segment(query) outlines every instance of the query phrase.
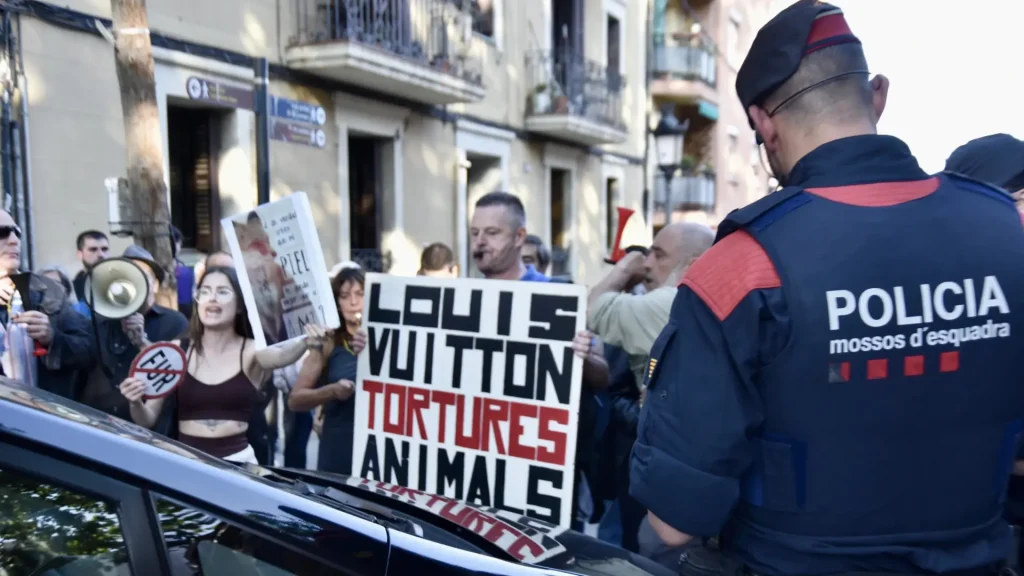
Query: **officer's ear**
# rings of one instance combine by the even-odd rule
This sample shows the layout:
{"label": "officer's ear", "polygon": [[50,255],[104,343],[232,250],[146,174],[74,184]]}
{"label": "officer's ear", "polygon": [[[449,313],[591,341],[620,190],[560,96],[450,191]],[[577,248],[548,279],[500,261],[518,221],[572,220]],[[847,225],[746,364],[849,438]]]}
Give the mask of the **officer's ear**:
{"label": "officer's ear", "polygon": [[756,106],[749,106],[748,113],[750,118],[754,124],[754,128],[767,150],[772,151],[777,151],[779,135],[773,120],[764,109]]}
{"label": "officer's ear", "polygon": [[886,76],[880,74],[873,77],[871,81],[873,107],[875,116],[877,122],[880,118],[885,108],[890,82]]}

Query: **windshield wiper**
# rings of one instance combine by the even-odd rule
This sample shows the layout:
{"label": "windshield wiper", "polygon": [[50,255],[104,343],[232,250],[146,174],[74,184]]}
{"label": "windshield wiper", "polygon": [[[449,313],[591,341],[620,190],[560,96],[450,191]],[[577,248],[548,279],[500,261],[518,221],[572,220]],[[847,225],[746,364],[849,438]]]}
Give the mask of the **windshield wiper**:
{"label": "windshield wiper", "polygon": [[332,501],[358,510],[390,524],[396,528],[417,536],[423,536],[422,527],[407,518],[396,515],[394,511],[386,507],[348,494],[332,487],[327,487],[320,495]]}

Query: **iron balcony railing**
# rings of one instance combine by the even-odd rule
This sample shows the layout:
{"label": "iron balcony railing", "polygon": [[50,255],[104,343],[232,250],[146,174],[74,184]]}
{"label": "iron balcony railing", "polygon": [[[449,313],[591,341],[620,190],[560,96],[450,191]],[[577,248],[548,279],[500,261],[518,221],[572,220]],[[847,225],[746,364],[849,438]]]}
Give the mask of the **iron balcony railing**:
{"label": "iron balcony railing", "polygon": [[362,267],[365,272],[372,272],[385,273],[390,270],[392,263],[392,256],[390,251],[386,253],[378,249],[371,249],[353,248],[351,251],[351,259]]}
{"label": "iron balcony railing", "polygon": [[714,210],[716,202],[716,182],[715,175],[709,171],[703,173],[678,176],[671,179],[671,190],[667,189],[663,175],[659,174],[655,181],[655,204],[658,210],[665,210],[670,214],[675,211],[701,210],[706,211]]}
{"label": "iron balcony railing", "polygon": [[290,42],[292,46],[342,42],[351,42],[378,49],[441,72],[447,73],[478,85],[482,85],[482,60],[469,54],[472,37],[472,14],[468,3],[461,0],[295,0],[297,32]]}
{"label": "iron balcony railing", "polygon": [[714,53],[706,48],[687,46],[671,46],[659,45],[654,48],[653,72],[657,75],[666,75],[672,78],[678,78],[688,80],[700,80],[712,87],[716,86],[716,59]]}
{"label": "iron balcony railing", "polygon": [[563,114],[581,117],[612,128],[626,130],[623,112],[623,94],[626,83],[624,76],[616,71],[611,71],[601,64],[587,60],[573,50],[557,50],[549,52],[536,52],[527,56],[527,72],[532,92],[529,101],[527,115]]}

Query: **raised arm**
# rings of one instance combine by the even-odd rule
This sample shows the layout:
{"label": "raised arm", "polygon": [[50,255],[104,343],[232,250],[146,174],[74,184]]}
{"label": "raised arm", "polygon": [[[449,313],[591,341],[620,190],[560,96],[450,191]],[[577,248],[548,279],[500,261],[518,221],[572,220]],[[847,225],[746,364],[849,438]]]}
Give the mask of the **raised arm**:
{"label": "raised arm", "polygon": [[[293,364],[299,360],[305,352],[318,346],[322,348],[326,340],[331,337],[333,333],[320,326],[307,325],[305,329],[305,335],[301,338],[279,345],[265,348],[252,354],[248,372],[252,375],[257,375]],[[255,377],[253,381],[263,381]]]}

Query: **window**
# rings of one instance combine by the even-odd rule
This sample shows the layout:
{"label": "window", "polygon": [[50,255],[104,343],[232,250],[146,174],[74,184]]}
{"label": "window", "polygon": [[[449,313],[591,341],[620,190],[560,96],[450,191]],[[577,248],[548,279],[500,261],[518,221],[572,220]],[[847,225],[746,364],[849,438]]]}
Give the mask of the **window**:
{"label": "window", "polygon": [[551,263],[552,276],[563,276],[570,273],[570,256],[569,225],[570,221],[569,208],[570,183],[571,175],[569,170],[553,168],[550,171],[550,195],[551,199],[550,218],[552,265]]}
{"label": "window", "polygon": [[127,552],[116,507],[112,504],[59,487],[37,481],[14,472],[0,469],[0,574],[7,576],[19,576],[61,574],[100,574],[118,576],[131,574]]}
{"label": "window", "polygon": [[608,14],[607,19],[606,39],[607,45],[606,49],[607,67],[608,74],[610,78],[618,78],[622,71],[621,52],[622,54],[621,24],[618,18]]}
{"label": "window", "polygon": [[488,38],[494,38],[495,34],[494,7],[495,0],[472,0],[471,6],[472,16],[472,28],[475,33]]}
{"label": "window", "polygon": [[[222,521],[205,513],[163,498],[156,498],[156,508],[163,538],[167,548],[172,576],[207,576],[259,574],[265,576],[312,576],[336,574],[337,570],[308,557]],[[296,526],[285,528],[296,534],[308,530],[308,526],[296,521]]]}
{"label": "window", "polygon": [[217,176],[220,147],[221,126],[224,118],[223,112],[200,108],[188,108],[170,105],[167,112],[168,121],[169,172],[171,215],[172,223],[183,232],[183,248],[191,248],[207,254],[220,248],[220,195]]}
{"label": "window", "polygon": [[740,34],[741,16],[734,10],[730,10],[729,21],[726,40],[727,46],[727,58],[730,66],[738,69],[742,63],[742,54],[740,54],[739,38]]}

